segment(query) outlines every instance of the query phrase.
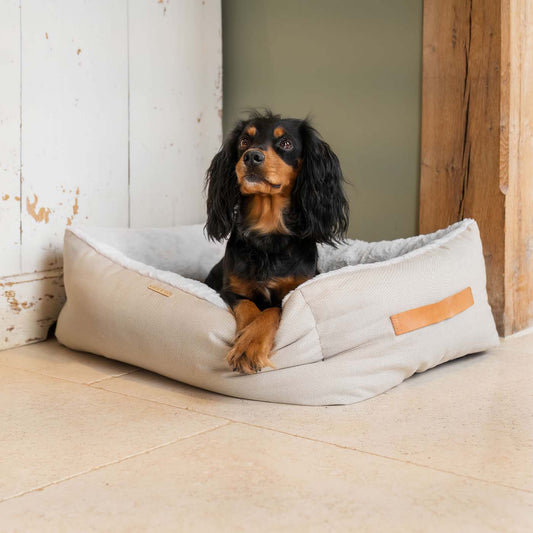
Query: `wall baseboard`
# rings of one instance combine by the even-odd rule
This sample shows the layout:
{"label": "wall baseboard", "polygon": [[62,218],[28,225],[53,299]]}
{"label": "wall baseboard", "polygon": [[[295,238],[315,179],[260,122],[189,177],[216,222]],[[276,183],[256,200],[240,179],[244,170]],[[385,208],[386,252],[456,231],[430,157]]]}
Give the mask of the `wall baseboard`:
{"label": "wall baseboard", "polygon": [[65,300],[65,291],[63,281],[63,269],[53,270],[0,278],[0,350],[11,348],[42,341],[47,338],[49,328],[57,319],[60,310]]}

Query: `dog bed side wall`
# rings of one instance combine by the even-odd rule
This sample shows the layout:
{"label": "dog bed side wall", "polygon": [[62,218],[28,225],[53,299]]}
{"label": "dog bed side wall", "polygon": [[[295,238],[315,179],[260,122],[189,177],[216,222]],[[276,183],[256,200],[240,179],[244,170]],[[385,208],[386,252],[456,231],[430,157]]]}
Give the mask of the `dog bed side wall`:
{"label": "dog bed side wall", "polygon": [[[355,388],[362,386],[368,390],[356,392],[360,396],[378,394],[399,383],[414,373],[426,370],[446,361],[495,346],[499,341],[490,307],[487,302],[485,268],[478,226],[473,221],[448,241],[423,253],[415,253],[392,263],[361,265],[357,269],[309,282],[299,289],[310,307],[316,321],[325,360],[338,359],[344,361],[347,369],[354,368],[353,384]],[[390,317],[395,314],[438,302],[468,287],[472,289],[474,305],[453,317],[402,335],[395,334]]]}
{"label": "dog bed side wall", "polygon": [[[188,382],[194,380],[195,376],[222,370],[224,363],[223,359],[234,334],[234,321],[229,312],[202,299],[165,284],[124,268],[101,255],[71,232],[65,232],[64,273],[67,301],[59,317],[56,333],[58,340],[70,348],[91,352],[132,364]],[[147,288],[154,285],[173,294],[170,298]]]}
{"label": "dog bed side wall", "polygon": [[[235,322],[230,312],[202,298],[118,264],[68,230],[65,236],[64,258],[67,301],[60,315],[56,333],[60,342],[71,348],[90,352],[136,365],[186,383],[231,396],[275,402],[313,405],[346,404],[372,397],[400,383],[413,374],[462,355],[483,350],[497,344],[498,338],[486,296],[484,263],[477,226],[472,222],[443,242],[393,261],[354,266],[310,281],[297,288],[286,298],[272,361],[278,368],[250,376],[233,373],[224,360],[234,336]],[[475,304],[451,319],[402,335],[395,335],[390,319],[391,315],[440,300],[471,286]],[[169,297],[147,289],[151,283],[169,292]]]}
{"label": "dog bed side wall", "polygon": [[[161,282],[127,269],[102,255],[72,232],[66,232],[64,250],[64,274],[67,300],[60,314],[56,331],[59,342],[73,349],[90,352],[147,369],[194,386],[233,396],[269,401],[292,403],[313,403],[310,392],[310,384],[301,372],[296,372],[290,383],[285,385],[281,370],[248,376],[233,373],[224,360],[234,338],[235,322],[230,312],[203,299]],[[323,359],[314,322],[306,303],[296,295],[288,304],[276,340],[276,364],[279,369],[285,364],[297,369]],[[170,293],[169,298],[147,288],[151,284]]]}

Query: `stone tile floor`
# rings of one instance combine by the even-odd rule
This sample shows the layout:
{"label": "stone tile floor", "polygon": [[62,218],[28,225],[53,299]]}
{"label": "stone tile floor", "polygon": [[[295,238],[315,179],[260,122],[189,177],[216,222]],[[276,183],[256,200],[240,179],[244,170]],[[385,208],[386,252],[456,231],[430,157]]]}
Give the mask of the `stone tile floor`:
{"label": "stone tile floor", "polygon": [[307,407],[263,403],[230,398],[190,387],[142,370],[96,356],[66,349],[53,340],[0,353],[0,532],[167,531],[268,532],[328,531],[385,532],[533,532],[533,334],[510,337],[495,350],[454,361],[413,377],[384,395],[351,406]]}

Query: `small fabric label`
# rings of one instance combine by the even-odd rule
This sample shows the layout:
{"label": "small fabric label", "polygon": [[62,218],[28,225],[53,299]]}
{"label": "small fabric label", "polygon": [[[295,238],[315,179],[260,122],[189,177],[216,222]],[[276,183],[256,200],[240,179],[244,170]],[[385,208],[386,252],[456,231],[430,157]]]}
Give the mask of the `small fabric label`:
{"label": "small fabric label", "polygon": [[171,292],[167,290],[157,286],[153,285],[149,285],[148,288],[149,289],[153,291],[166,297],[170,297],[172,294]]}
{"label": "small fabric label", "polygon": [[396,335],[401,335],[445,320],[453,317],[466,310],[474,304],[473,296],[471,288],[467,288],[438,302],[409,310],[391,316],[390,318]]}

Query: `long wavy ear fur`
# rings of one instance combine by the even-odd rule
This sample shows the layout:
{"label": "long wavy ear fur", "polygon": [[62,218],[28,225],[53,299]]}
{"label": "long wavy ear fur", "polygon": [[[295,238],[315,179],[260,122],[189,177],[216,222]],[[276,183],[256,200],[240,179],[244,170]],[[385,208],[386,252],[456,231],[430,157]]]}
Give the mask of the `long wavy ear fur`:
{"label": "long wavy ear fur", "polygon": [[344,181],[339,161],[327,143],[322,140],[316,131],[305,119],[301,124],[300,131],[303,142],[303,156],[301,168],[291,195],[291,202],[293,221],[299,234],[303,237],[309,237],[320,243],[334,244],[341,241],[345,236],[348,226],[349,208],[342,186]]}
{"label": "long wavy ear fur", "polygon": [[235,211],[240,195],[235,168],[237,161],[237,151],[236,142],[246,122],[240,121],[235,126],[233,130],[227,137],[218,153],[214,157],[206,174],[205,188],[207,189],[207,220],[205,228],[208,237],[212,240],[222,240],[228,236],[232,229],[235,216]]}

